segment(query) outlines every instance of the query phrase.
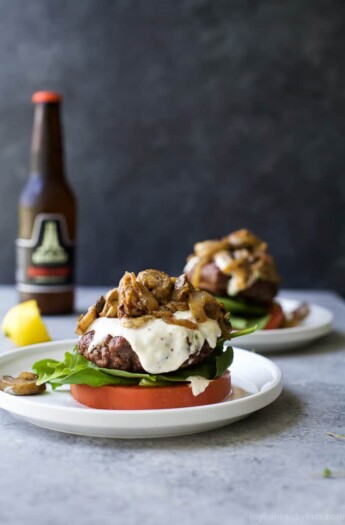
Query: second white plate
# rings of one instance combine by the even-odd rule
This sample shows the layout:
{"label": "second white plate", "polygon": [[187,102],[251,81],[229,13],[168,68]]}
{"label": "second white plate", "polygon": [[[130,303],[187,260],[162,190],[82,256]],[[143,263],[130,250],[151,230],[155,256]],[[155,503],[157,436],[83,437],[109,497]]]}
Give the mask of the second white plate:
{"label": "second white plate", "polygon": [[[130,411],[100,410],[92,409],[78,404],[71,396],[68,388],[64,391],[48,391],[41,395],[33,396],[13,396],[0,391],[0,407],[26,421],[45,428],[73,434],[114,438],[146,438],[174,436],[197,433],[224,426],[243,418],[273,402],[282,391],[282,379],[280,370],[273,362],[259,355],[235,348],[234,353],[234,361],[230,368],[234,390],[243,389],[249,394],[245,397],[237,398],[234,394],[226,401],[212,405],[179,409]],[[8,351],[0,357],[0,374],[16,375],[21,371],[30,370],[33,363],[37,360],[50,357],[61,361],[65,351],[71,351],[76,340],[68,340],[29,346],[19,349]]]}
{"label": "second white plate", "polygon": [[[240,337],[236,341],[236,345],[241,348],[263,352],[268,352],[283,351],[303,346],[327,334],[332,330],[333,314],[325,308],[314,304],[308,303],[310,310],[309,314],[300,325],[290,328],[267,330],[259,330],[249,335]],[[301,301],[282,298],[278,298],[278,301],[281,305],[284,311],[288,312],[298,307]]]}

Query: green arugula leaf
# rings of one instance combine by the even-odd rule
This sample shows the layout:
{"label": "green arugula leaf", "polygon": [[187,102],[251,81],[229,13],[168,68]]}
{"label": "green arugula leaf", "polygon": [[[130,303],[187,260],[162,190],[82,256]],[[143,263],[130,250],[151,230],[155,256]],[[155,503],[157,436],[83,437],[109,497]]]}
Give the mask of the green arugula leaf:
{"label": "green arugula leaf", "polygon": [[86,368],[82,370],[77,370],[68,374],[59,377],[51,379],[52,382],[55,387],[67,384],[86,384],[92,386],[101,386],[109,384],[122,385],[129,385],[138,384],[136,379],[131,380],[118,377],[114,377],[103,373],[100,369],[100,371],[90,368]]}
{"label": "green arugula leaf", "polygon": [[268,315],[257,317],[249,317],[247,318],[235,316],[231,316],[231,324],[234,329],[239,329],[237,330],[244,329],[256,325],[257,329],[259,330],[263,329],[266,325],[270,318],[270,315],[266,314]]}
{"label": "green arugula leaf", "polygon": [[51,359],[47,359],[36,362],[33,366],[33,370],[38,376],[37,384],[39,385],[48,382],[52,384],[55,389],[58,385],[67,384],[94,384],[94,386],[100,386],[101,384],[133,384],[133,380],[128,383],[128,380],[123,380],[120,378],[110,378],[99,368],[84,357],[76,352],[76,348],[72,354],[66,351],[64,361],[59,362]]}
{"label": "green arugula leaf", "polygon": [[223,304],[226,310],[233,314],[242,314],[241,317],[246,316],[258,316],[262,315],[267,314],[267,309],[261,306],[255,305],[249,305],[243,301],[238,299],[235,299],[228,297],[215,296],[216,299]]}
{"label": "green arugula leaf", "polygon": [[256,325],[252,326],[251,326],[245,329],[239,330],[235,332],[231,332],[231,339],[245,335],[247,335],[256,331],[257,327]]}
{"label": "green arugula leaf", "polygon": [[220,341],[211,356],[201,363],[172,373],[162,374],[133,373],[120,370],[100,368],[78,353],[75,348],[73,353],[66,352],[64,360],[60,362],[50,359],[46,359],[38,361],[32,367],[34,371],[38,376],[37,384],[50,383],[53,389],[55,389],[62,385],[71,384],[86,384],[90,386],[100,386],[112,384],[117,385],[131,385],[138,384],[141,386],[161,386],[166,385],[172,382],[185,382],[189,376],[196,375],[211,379],[221,376],[231,364],[233,359],[233,351],[231,347],[227,347],[223,352],[223,341]]}
{"label": "green arugula leaf", "polygon": [[248,327],[248,319],[247,319],[232,315],[231,318],[231,324],[232,328],[237,330],[244,329],[247,327]]}
{"label": "green arugula leaf", "polygon": [[[270,318],[270,315],[265,307],[254,305],[248,305],[242,300],[225,297],[216,296],[216,299],[223,304],[227,312],[230,313],[230,321],[233,329],[241,330],[256,326],[256,329],[263,329],[266,325]],[[237,335],[231,334],[231,338]],[[236,336],[243,335],[245,334],[239,334]]]}

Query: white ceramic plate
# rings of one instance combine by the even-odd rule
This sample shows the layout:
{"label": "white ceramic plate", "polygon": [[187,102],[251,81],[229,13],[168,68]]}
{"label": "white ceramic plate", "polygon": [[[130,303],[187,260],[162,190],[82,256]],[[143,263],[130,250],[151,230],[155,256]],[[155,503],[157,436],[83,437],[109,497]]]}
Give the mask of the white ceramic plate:
{"label": "white ceramic plate", "polygon": [[[99,410],[88,408],[75,402],[68,390],[64,391],[48,391],[42,395],[32,396],[13,396],[0,391],[0,407],[18,417],[36,425],[58,431],[82,435],[115,438],[146,438],[185,435],[209,430],[224,426],[247,416],[273,402],[282,391],[282,379],[280,370],[275,364],[266,358],[244,350],[235,349],[231,370],[233,385],[247,391],[250,395],[237,399],[230,399],[221,403],[205,406],[179,409],[159,410],[124,411]],[[29,346],[15,350],[8,351],[0,357],[0,374],[16,375],[22,371],[30,370],[33,363],[37,360],[50,357],[61,361],[65,351],[71,351],[75,343],[75,339]]]}
{"label": "white ceramic plate", "polygon": [[[303,346],[327,334],[332,330],[333,314],[328,310],[320,306],[314,304],[308,303],[310,310],[309,315],[296,327],[282,329],[264,330],[259,330],[250,335],[239,337],[236,341],[236,345],[241,348],[263,352],[283,351]],[[290,299],[278,298],[278,301],[281,305],[284,311],[288,312],[296,308],[302,302]]]}

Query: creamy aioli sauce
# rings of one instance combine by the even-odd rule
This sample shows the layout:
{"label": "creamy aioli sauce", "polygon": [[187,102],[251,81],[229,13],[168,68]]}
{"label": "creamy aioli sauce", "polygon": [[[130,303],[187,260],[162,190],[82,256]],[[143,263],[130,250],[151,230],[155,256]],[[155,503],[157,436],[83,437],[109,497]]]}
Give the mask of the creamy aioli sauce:
{"label": "creamy aioli sauce", "polygon": [[187,262],[184,268],[184,271],[185,273],[189,273],[195,266],[198,263],[199,259],[197,256],[192,256]]}
{"label": "creamy aioli sauce", "polygon": [[[227,292],[229,296],[236,295],[243,287],[241,285],[242,281],[240,278],[236,279],[236,273],[234,272],[231,278],[230,276],[227,287]],[[221,253],[214,256],[214,264],[218,267],[220,271],[224,272],[224,270],[229,261],[224,261],[224,258]],[[184,272],[188,273],[191,272],[200,259],[196,256],[192,256],[188,261],[184,268]]]}
{"label": "creamy aioli sauce", "polygon": [[229,265],[229,258],[231,261],[231,257],[229,253],[225,251],[221,251],[217,253],[213,257],[215,265],[219,268],[220,272],[221,271],[225,274],[227,273],[227,269]]}
{"label": "creamy aioli sauce", "polygon": [[[124,337],[130,344],[133,350],[137,354],[144,369],[149,373],[153,374],[166,373],[177,370],[180,366],[194,354],[198,354],[206,340],[211,348],[215,348],[218,338],[221,334],[221,330],[217,321],[209,319],[203,323],[197,323],[198,329],[190,329],[180,326],[166,323],[160,319],[156,319],[149,321],[139,328],[127,328],[121,325],[120,319],[103,317],[97,319],[89,326],[88,331],[94,330],[95,334],[88,350],[98,345],[107,335]],[[190,311],[184,311],[173,314],[176,319],[188,319],[194,321]]]}
{"label": "creamy aioli sauce", "polygon": [[193,395],[197,396],[205,391],[209,384],[212,381],[201,376],[189,376],[188,378],[187,376],[187,381],[190,381]]}
{"label": "creamy aioli sauce", "polygon": [[235,295],[242,290],[246,288],[251,286],[260,276],[259,274],[252,274],[244,283],[242,276],[234,272],[228,282],[227,291],[227,292],[229,296],[233,296]]}
{"label": "creamy aioli sauce", "polygon": [[240,387],[232,385],[232,389],[230,394],[227,400],[234,400],[243,398],[252,395],[252,393],[246,391]]}
{"label": "creamy aioli sauce", "polygon": [[[244,289],[250,286],[257,280],[261,277],[260,272],[255,272],[253,273],[243,281],[243,277],[241,273],[236,273],[236,270],[232,270],[228,280],[227,289],[227,294],[230,296],[234,296]],[[227,268],[229,264],[229,258],[226,252],[220,251],[213,256],[213,262],[224,275],[228,274],[227,273]],[[191,272],[199,261],[199,257],[194,255],[187,262],[184,268],[184,272],[187,273]]]}
{"label": "creamy aioli sauce", "polygon": [[237,294],[243,287],[242,285],[242,281],[241,277],[236,275],[236,273],[234,273],[232,277],[232,278],[229,279],[227,287],[227,292],[229,296],[233,296]]}

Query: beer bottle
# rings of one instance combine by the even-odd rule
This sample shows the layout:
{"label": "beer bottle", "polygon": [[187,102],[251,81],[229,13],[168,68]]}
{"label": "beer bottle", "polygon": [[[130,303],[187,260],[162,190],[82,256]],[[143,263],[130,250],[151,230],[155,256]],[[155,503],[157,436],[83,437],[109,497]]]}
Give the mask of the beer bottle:
{"label": "beer bottle", "polygon": [[35,108],[31,153],[31,162],[30,175],[21,195],[19,207],[19,233],[17,241],[17,254],[16,279],[21,301],[32,299],[36,299],[42,314],[60,314],[72,312],[74,301],[74,249],[76,229],[76,206],[73,194],[66,180],[64,170],[62,131],[60,121],[60,112],[61,96],[53,92],[41,91],[34,94],[32,98]]}

